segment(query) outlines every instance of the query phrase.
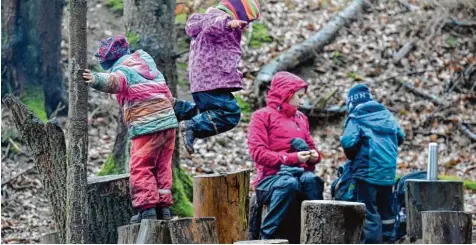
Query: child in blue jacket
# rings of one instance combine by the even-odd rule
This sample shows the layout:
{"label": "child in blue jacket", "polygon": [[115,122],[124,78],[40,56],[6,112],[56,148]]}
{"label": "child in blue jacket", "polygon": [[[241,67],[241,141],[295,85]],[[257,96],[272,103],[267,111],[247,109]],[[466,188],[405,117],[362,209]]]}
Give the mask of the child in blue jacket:
{"label": "child in blue jacket", "polygon": [[390,112],[381,104],[373,100],[367,85],[357,84],[352,87],[348,94],[346,104],[349,115],[346,119],[344,132],[341,138],[341,144],[348,159],[352,161],[350,165],[350,172],[355,183],[354,194],[355,201],[364,203],[366,207],[366,219],[364,225],[362,243],[373,243],[394,242],[393,228],[395,220],[395,215],[392,209],[393,197],[392,187],[396,180],[396,167],[398,151],[398,146],[403,143],[405,135],[398,123]]}

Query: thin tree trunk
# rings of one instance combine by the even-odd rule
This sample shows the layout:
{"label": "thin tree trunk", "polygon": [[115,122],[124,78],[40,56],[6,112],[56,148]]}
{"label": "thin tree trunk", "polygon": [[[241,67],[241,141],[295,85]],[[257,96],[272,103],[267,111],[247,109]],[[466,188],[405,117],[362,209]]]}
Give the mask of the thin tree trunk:
{"label": "thin tree trunk", "polygon": [[88,243],[87,184],[87,170],[86,166],[88,153],[88,113],[87,109],[88,91],[87,85],[82,78],[80,70],[87,67],[86,26],[87,0],[70,0],[69,5],[70,12],[69,23],[70,34],[69,39],[70,44],[69,57],[69,103],[67,140],[68,144],[67,153],[67,161],[68,163],[66,184],[67,188],[66,211],[67,215],[66,228],[66,243]]}

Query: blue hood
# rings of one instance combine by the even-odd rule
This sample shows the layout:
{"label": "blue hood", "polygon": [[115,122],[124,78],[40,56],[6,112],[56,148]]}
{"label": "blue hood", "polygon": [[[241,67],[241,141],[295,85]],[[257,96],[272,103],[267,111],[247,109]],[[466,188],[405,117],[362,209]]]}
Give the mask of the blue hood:
{"label": "blue hood", "polygon": [[357,106],[348,117],[346,120],[345,127],[350,118],[353,118],[359,122],[359,124],[372,129],[378,132],[385,133],[390,133],[398,131],[398,126],[391,113],[382,105],[377,102],[373,101],[368,102],[364,103]]}

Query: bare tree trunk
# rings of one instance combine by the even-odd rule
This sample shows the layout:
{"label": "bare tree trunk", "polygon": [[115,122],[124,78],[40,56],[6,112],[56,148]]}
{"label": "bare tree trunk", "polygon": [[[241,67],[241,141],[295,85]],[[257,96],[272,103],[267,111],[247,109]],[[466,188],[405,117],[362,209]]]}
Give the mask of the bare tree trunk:
{"label": "bare tree trunk", "polygon": [[[176,45],[175,14],[176,0],[124,0],[124,16],[126,32],[127,32],[140,38],[137,47],[142,49],[151,55],[154,59],[159,69],[163,74],[173,96],[177,98],[177,73],[175,61]],[[172,162],[174,174],[173,183],[173,193],[174,203],[172,210],[176,212],[175,214],[182,216],[191,216],[191,209],[190,196],[184,194],[184,190],[192,190],[191,181],[181,181],[184,179],[189,179],[185,172],[180,170],[180,144],[179,137],[176,137],[175,149]]]}
{"label": "bare tree trunk", "polygon": [[81,69],[87,68],[86,26],[87,0],[70,0],[69,5],[70,12],[69,23],[70,33],[69,40],[70,44],[69,57],[69,100],[68,123],[67,139],[68,143],[67,152],[67,161],[68,163],[66,184],[67,188],[66,211],[67,215],[66,228],[66,243],[87,243],[88,241],[87,184],[87,170],[86,166],[88,153],[88,110],[87,112],[88,89],[87,85],[82,78]]}
{"label": "bare tree trunk", "polygon": [[32,0],[28,1],[6,0],[2,2],[2,52],[1,56],[2,64],[2,73],[1,77],[2,97],[9,93],[13,93],[20,97],[28,106],[32,105],[45,107],[45,111],[41,111],[42,115],[37,116],[46,121],[46,114],[50,115],[57,107],[59,103],[67,104],[66,94],[61,66],[61,50],[60,46],[62,38],[61,31],[62,18],[65,0]]}
{"label": "bare tree trunk", "polygon": [[66,177],[67,173],[65,152],[66,148],[63,132],[55,120],[50,120],[46,125],[39,120],[31,111],[27,110],[26,106],[15,97],[11,95],[7,95],[3,101],[12,112],[15,124],[27,144],[31,150],[35,160],[35,164],[40,174],[49,202],[52,207],[52,212],[58,234],[58,239],[60,243],[65,243],[65,230],[66,216],[65,212],[66,206]]}

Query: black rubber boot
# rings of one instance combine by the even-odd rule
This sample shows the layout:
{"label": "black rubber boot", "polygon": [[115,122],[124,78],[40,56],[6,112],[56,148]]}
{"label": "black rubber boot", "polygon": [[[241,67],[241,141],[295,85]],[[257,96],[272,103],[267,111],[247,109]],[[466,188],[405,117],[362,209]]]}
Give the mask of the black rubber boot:
{"label": "black rubber boot", "polygon": [[158,219],[161,220],[171,220],[172,218],[172,216],[169,208],[167,207],[160,207],[156,210],[158,210]]}

